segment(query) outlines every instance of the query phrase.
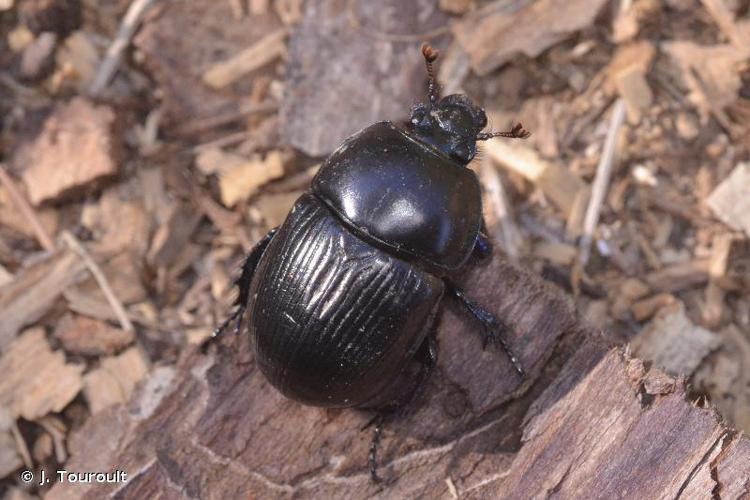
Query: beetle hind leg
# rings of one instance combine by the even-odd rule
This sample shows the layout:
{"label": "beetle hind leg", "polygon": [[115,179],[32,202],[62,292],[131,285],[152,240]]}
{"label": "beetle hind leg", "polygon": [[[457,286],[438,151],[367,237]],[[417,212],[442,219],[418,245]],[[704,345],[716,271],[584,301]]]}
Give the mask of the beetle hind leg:
{"label": "beetle hind leg", "polygon": [[236,334],[240,333],[243,318],[249,299],[250,286],[256,269],[264,252],[279,228],[274,228],[261,239],[253,248],[247,256],[243,264],[241,275],[236,279],[234,283],[238,288],[239,292],[234,304],[238,308],[228,316],[213,332],[208,342],[212,341],[222,334],[230,324],[235,323],[234,332]]}
{"label": "beetle hind leg", "polygon": [[463,290],[446,280],[446,291],[469,312],[480,324],[482,328],[483,338],[483,348],[486,348],[488,343],[499,344],[511,362],[514,369],[521,378],[525,377],[525,373],[520,363],[507,342],[504,334],[508,331],[508,327],[497,319],[493,314],[487,311],[467,296]]}
{"label": "beetle hind leg", "polygon": [[393,403],[378,411],[372,419],[364,426],[362,430],[375,426],[369,450],[368,461],[371,480],[375,483],[381,483],[382,479],[377,472],[378,467],[377,454],[384,426],[387,420],[405,413],[423,388],[437,361],[437,351],[436,330],[433,325],[433,330],[421,344],[414,358],[419,364],[419,370],[412,388],[399,396]]}

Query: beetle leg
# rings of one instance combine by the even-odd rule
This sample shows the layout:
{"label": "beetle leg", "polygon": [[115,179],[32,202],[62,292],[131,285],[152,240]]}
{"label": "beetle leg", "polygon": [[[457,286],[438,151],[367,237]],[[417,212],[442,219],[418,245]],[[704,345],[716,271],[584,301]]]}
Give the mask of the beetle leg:
{"label": "beetle leg", "polygon": [[371,480],[375,483],[379,483],[383,480],[378,476],[377,471],[378,466],[377,459],[377,451],[381,437],[384,421],[385,423],[386,413],[381,412],[376,415],[369,425],[373,424],[375,425],[369,451],[369,469]]}
{"label": "beetle leg", "polygon": [[446,288],[449,294],[463,306],[482,326],[484,343],[482,347],[486,347],[488,342],[499,343],[501,347],[510,360],[515,370],[522,378],[526,375],[520,363],[508,344],[504,334],[509,328],[500,322],[493,314],[485,310],[478,304],[466,296],[463,290],[462,290],[445,279]]}
{"label": "beetle leg", "polygon": [[491,256],[493,251],[493,246],[488,235],[487,225],[484,217],[482,217],[480,230],[473,251],[473,256],[478,259],[482,260]]}
{"label": "beetle leg", "polygon": [[261,239],[250,252],[247,256],[244,262],[241,275],[236,279],[234,283],[238,288],[239,292],[234,304],[237,308],[234,312],[230,314],[222,324],[216,328],[212,334],[211,339],[217,338],[232,322],[236,322],[234,330],[236,335],[240,332],[243,316],[249,300],[249,295],[250,287],[254,273],[262,256],[278,229],[274,228]]}
{"label": "beetle leg", "polygon": [[436,364],[437,358],[437,343],[435,335],[436,330],[433,326],[433,331],[424,339],[417,352],[414,359],[420,363],[420,369],[414,387],[392,405],[378,412],[362,429],[362,431],[374,425],[374,430],[369,451],[369,470],[372,481],[379,484],[382,480],[377,473],[378,464],[377,459],[377,452],[382,435],[383,427],[387,419],[397,414],[403,414],[422,388]]}

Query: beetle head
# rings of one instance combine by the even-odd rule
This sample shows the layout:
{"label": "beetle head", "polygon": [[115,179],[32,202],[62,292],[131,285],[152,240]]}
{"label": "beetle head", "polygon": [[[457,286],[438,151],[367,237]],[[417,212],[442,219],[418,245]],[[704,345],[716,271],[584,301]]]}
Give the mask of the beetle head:
{"label": "beetle head", "polygon": [[431,145],[461,164],[467,164],[475,157],[477,136],[487,123],[487,119],[483,110],[471,102],[464,94],[454,94],[442,98],[438,103],[420,104],[413,108],[409,123],[410,130],[422,141]]}
{"label": "beetle head", "polygon": [[465,94],[454,94],[439,98],[439,92],[432,64],[438,58],[438,52],[425,42],[421,48],[426,64],[429,80],[429,103],[416,105],[413,109],[407,127],[421,141],[431,145],[462,165],[468,164],[476,154],[476,141],[489,139],[493,137],[526,138],[530,134],[519,124],[507,132],[480,133],[487,124],[487,118],[483,109],[475,105]]}

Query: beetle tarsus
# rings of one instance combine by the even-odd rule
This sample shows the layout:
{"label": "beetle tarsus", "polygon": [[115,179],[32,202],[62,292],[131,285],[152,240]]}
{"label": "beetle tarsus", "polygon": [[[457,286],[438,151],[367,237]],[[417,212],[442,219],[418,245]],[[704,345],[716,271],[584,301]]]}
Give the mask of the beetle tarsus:
{"label": "beetle tarsus", "polygon": [[490,343],[499,344],[502,349],[511,362],[514,369],[522,379],[525,377],[525,372],[517,358],[508,344],[504,334],[509,328],[497,320],[494,315],[484,309],[472,300],[459,288],[446,280],[446,287],[450,294],[469,311],[472,316],[479,322],[482,327],[483,335],[483,349]]}
{"label": "beetle tarsus", "polygon": [[382,483],[382,478],[377,473],[378,464],[377,461],[377,451],[382,434],[383,426],[385,419],[385,415],[381,413],[374,417],[371,421],[365,428],[373,424],[375,425],[369,452],[369,469],[371,480],[377,484]]}
{"label": "beetle tarsus", "polygon": [[473,252],[474,257],[480,260],[488,259],[492,254],[493,248],[491,241],[483,232],[480,232],[477,238]]}

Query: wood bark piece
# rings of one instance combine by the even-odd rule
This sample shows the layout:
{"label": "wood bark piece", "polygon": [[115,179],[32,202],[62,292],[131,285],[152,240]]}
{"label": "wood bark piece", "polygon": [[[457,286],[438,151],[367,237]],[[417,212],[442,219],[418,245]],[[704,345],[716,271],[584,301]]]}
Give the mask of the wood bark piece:
{"label": "wood bark piece", "polygon": [[54,51],[57,45],[57,38],[55,34],[50,32],[44,32],[39,35],[34,42],[25,48],[22,57],[19,71],[22,78],[29,80],[33,80],[40,77],[51,69],[54,58]]}
{"label": "wood bark piece", "polygon": [[646,280],[653,289],[660,291],[675,292],[706,283],[709,278],[709,269],[710,263],[709,259],[696,259],[690,261],[671,265],[652,273],[646,277]]}
{"label": "wood bark piece", "polygon": [[123,349],[135,340],[134,332],[113,327],[101,321],[83,316],[69,314],[62,317],[56,326],[54,334],[60,341],[67,352],[83,355],[95,356],[102,355],[111,355]]}
{"label": "wood bark piece", "polygon": [[145,56],[144,63],[159,86],[163,97],[164,120],[160,129],[172,134],[183,135],[179,127],[170,126],[192,122],[197,123],[231,111],[236,111],[246,100],[246,96],[251,93],[251,82],[249,78],[243,78],[231,86],[217,91],[203,83],[203,74],[218,61],[238,54],[281,27],[281,22],[273,12],[249,16],[238,19],[234,17],[229,1],[193,0],[186,2],[179,0],[161,0],[149,13],[133,43]]}
{"label": "wood bark piece", "polygon": [[[281,129],[285,140],[311,156],[323,156],[334,150],[346,137],[379,120],[403,121],[407,119],[410,108],[414,103],[426,98],[426,72],[418,46],[424,41],[419,35],[446,24],[447,16],[434,5],[393,0],[377,2],[359,0],[343,2],[336,0],[315,0],[306,2],[304,19],[291,34],[289,45],[289,63],[286,81],[286,93],[281,110]],[[414,35],[403,39],[402,34]]]}
{"label": "wood bark piece", "polygon": [[739,68],[747,56],[743,51],[738,51],[736,47],[727,44],[721,45],[703,46],[690,41],[668,41],[661,45],[662,50],[672,58],[682,71],[682,81],[690,91],[688,98],[706,116],[710,114],[729,132],[733,132],[733,126],[724,110],[728,106],[733,105],[742,86]]}
{"label": "wood bark piece", "polygon": [[591,25],[599,12],[606,2],[602,0],[543,0],[531,2],[527,0],[510,2],[504,1],[497,1],[471,15],[455,25],[454,32],[457,38],[471,59],[473,70],[480,75],[485,75],[497,68],[519,53],[534,58],[548,48],[574,33]]}
{"label": "wood bark piece", "polygon": [[230,207],[256,193],[259,187],[272,180],[283,176],[284,172],[283,157],[279,151],[272,151],[262,159],[258,157],[248,158],[232,153],[227,153],[213,149],[201,153],[197,160],[205,171],[211,170],[219,172],[219,186],[223,205]]}
{"label": "wood bark piece", "polygon": [[118,158],[119,139],[113,135],[112,127],[115,119],[115,114],[109,107],[93,105],[90,101],[77,97],[68,103],[56,107],[51,116],[46,120],[42,131],[36,140],[21,147],[19,152],[14,158],[14,162],[23,172],[23,179],[31,202],[36,205],[49,200],[58,199],[103,178],[116,174],[119,168]]}
{"label": "wood bark piece", "polygon": [[691,375],[699,365],[703,358],[720,345],[721,340],[716,334],[691,322],[685,314],[685,308],[682,302],[662,309],[648,326],[641,331],[632,343],[634,353],[644,359],[651,360],[671,374],[678,375]]}
{"label": "wood bark piece", "polygon": [[66,288],[86,278],[85,264],[73,252],[63,252],[24,270],[18,274],[13,282],[0,290],[0,351],[10,342],[23,326],[30,324],[43,316],[61,295]]}
{"label": "wood bark piece", "polygon": [[53,351],[47,341],[43,328],[35,328],[27,331],[14,341],[0,359],[0,369],[4,375],[0,380],[0,406],[9,408],[13,418],[22,417],[28,420],[35,420],[51,412],[59,412],[72,401],[82,387],[81,374],[84,369],[84,364],[66,364],[64,352],[60,351]]}
{"label": "wood bark piece", "polygon": [[370,483],[366,458],[371,433],[359,431],[372,415],[366,412],[309,408],[286,399],[266,382],[254,364],[247,336],[225,337],[217,350],[207,356],[194,351],[181,358],[170,389],[137,397],[126,407],[117,405],[94,416],[71,438],[70,470],[114,467],[130,472],[126,485],[55,485],[48,499],[148,497],[168,493],[176,498],[364,498],[447,498],[454,489],[460,498],[540,498],[558,491],[564,497],[620,497],[625,490],[641,498],[672,498],[690,491],[690,498],[709,496],[716,488],[747,495],[750,460],[747,438],[720,425],[714,412],[696,407],[686,400],[684,385],[610,347],[606,337],[582,324],[565,294],[529,273],[497,260],[469,272],[462,285],[513,329],[510,340],[530,374],[521,386],[502,353],[490,348],[483,350],[474,325],[449,304],[444,311],[439,331],[439,363],[413,412],[386,426],[380,454],[381,474],[391,482],[381,487]]}
{"label": "wood bark piece", "polygon": [[746,162],[738,165],[732,172],[711,194],[707,201],[708,205],[714,213],[722,222],[735,229],[744,231],[750,238],[750,163]]}
{"label": "wood bark piece", "polygon": [[285,39],[287,34],[286,29],[282,28],[267,35],[256,43],[224,61],[217,62],[203,74],[203,82],[214,89],[220,89],[230,85],[244,76],[283,55],[286,51]]}
{"label": "wood bark piece", "polygon": [[136,385],[146,376],[149,366],[145,353],[138,347],[133,347],[119,355],[103,359],[100,367],[84,375],[84,392],[92,413],[96,413],[115,404],[127,402],[130,398]]}
{"label": "wood bark piece", "polygon": [[488,141],[483,145],[483,149],[491,159],[503,167],[519,174],[533,183],[556,205],[567,214],[575,207],[576,201],[582,190],[587,189],[585,183],[578,176],[561,166],[542,159],[537,152],[525,145],[508,141]]}

